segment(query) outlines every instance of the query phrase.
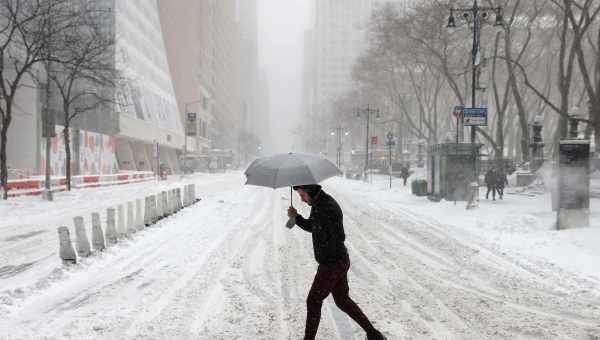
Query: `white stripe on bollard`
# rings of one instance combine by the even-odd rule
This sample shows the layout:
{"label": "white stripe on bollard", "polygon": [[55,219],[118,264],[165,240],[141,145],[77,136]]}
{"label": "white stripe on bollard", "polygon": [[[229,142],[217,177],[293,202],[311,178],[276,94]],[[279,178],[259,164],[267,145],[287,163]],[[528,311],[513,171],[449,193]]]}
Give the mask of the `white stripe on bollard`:
{"label": "white stripe on bollard", "polygon": [[90,244],[87,237],[85,229],[84,221],[83,217],[79,216],[74,218],[74,222],[76,237],[76,248],[78,256],[88,257],[91,253]]}
{"label": "white stripe on bollard", "polygon": [[134,216],[134,203],[132,202],[128,202],[127,205],[127,233],[130,234],[136,233],[137,229],[136,231]]}
{"label": "white stripe on bollard", "polygon": [[117,233],[115,226],[115,209],[113,208],[108,208],[107,211],[107,224],[105,232],[106,240],[109,244],[113,243],[111,244],[117,243],[118,240]]}
{"label": "white stripe on bollard", "polygon": [[142,206],[142,200],[137,198],[136,203],[136,226],[137,230],[143,230],[144,228],[144,216]]}
{"label": "white stripe on bollard", "polygon": [[70,263],[75,264],[76,262],[76,255],[71,243],[69,231],[67,227],[63,226],[58,228],[59,244],[59,255],[64,264]]}
{"label": "white stripe on bollard", "polygon": [[104,236],[102,231],[101,224],[100,215],[97,213],[92,213],[92,244],[93,248],[97,251],[102,251],[106,248]]}

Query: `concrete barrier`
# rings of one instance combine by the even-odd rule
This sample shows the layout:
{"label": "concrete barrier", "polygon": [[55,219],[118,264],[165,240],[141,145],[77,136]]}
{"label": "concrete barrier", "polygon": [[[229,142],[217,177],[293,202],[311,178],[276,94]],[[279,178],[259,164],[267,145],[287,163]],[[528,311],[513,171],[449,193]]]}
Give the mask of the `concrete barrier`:
{"label": "concrete barrier", "polygon": [[162,191],[160,194],[161,202],[163,209],[163,217],[165,217],[169,216],[169,208],[167,196],[167,192],[166,191]]}
{"label": "concrete barrier", "polygon": [[172,189],[168,191],[168,198],[169,214],[171,215],[175,213],[175,201],[174,190]]}
{"label": "concrete barrier", "polygon": [[77,262],[76,255],[71,243],[69,231],[67,227],[63,226],[58,228],[59,244],[59,255],[63,263],[68,264],[74,264]]}
{"label": "concrete barrier", "polygon": [[142,200],[137,198],[136,203],[136,229],[140,231],[144,229],[144,215],[142,207]]}
{"label": "concrete barrier", "polygon": [[183,188],[183,205],[184,207],[188,207],[190,204],[189,185],[185,185]]}
{"label": "concrete barrier", "polygon": [[136,228],[136,224],[134,210],[134,203],[130,201],[130,202],[127,203],[127,234],[132,234],[136,233],[137,229]]}
{"label": "concrete barrier", "polygon": [[102,251],[106,248],[104,236],[102,231],[101,224],[100,215],[97,213],[92,213],[92,245],[94,250],[98,251]]}
{"label": "concrete barrier", "polygon": [[117,233],[115,226],[115,209],[113,208],[108,208],[107,211],[107,223],[105,232],[105,236],[106,240],[109,244],[113,244],[117,243],[118,240]]}
{"label": "concrete barrier", "polygon": [[162,204],[162,200],[160,196],[160,193],[157,193],[156,196],[156,206],[157,216],[157,220],[161,220],[164,216],[164,208]]}
{"label": "concrete barrier", "polygon": [[157,204],[156,195],[151,195],[150,198],[150,208],[151,214],[150,212],[152,224],[155,224],[158,220],[157,208]]}
{"label": "concrete barrier", "polygon": [[88,257],[91,253],[90,243],[86,234],[85,226],[83,217],[78,216],[73,219],[75,228],[76,240],[76,245],[77,255],[81,257]]}
{"label": "concrete barrier", "polygon": [[177,211],[180,211],[183,207],[181,199],[182,198],[181,193],[181,188],[177,188],[175,189],[176,195],[176,203]]}
{"label": "concrete barrier", "polygon": [[151,212],[152,214],[151,207],[150,196],[147,196],[145,199],[144,219],[144,223],[146,227],[150,226],[152,223],[152,217]]}
{"label": "concrete barrier", "polygon": [[195,184],[191,184],[190,187],[190,195],[192,203],[193,204],[197,202],[196,190],[196,186]]}
{"label": "concrete barrier", "polygon": [[124,207],[121,203],[118,207],[117,233],[118,238],[124,238],[127,234],[127,232],[125,224],[125,211]]}

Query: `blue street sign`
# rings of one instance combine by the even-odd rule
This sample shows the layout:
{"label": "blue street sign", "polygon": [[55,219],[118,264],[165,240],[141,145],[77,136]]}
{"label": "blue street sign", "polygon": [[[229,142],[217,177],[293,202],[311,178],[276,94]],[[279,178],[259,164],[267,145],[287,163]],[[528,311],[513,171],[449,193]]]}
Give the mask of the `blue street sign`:
{"label": "blue street sign", "polygon": [[487,122],[488,112],[487,108],[463,108],[463,122],[464,126],[487,126]]}

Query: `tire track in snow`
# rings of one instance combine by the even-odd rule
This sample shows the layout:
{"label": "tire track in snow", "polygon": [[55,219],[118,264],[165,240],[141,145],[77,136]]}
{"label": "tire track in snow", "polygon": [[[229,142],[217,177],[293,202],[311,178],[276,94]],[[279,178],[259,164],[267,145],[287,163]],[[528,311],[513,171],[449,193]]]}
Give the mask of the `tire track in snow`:
{"label": "tire track in snow", "polygon": [[[460,257],[468,253],[469,247],[465,248],[460,241],[446,235],[439,229],[434,229],[432,234],[436,235],[433,243],[426,237],[421,237],[431,232],[427,224],[404,218],[397,218],[393,220],[396,230],[392,231],[381,222],[381,215],[389,212],[384,209],[365,208],[348,202],[343,195],[344,205],[353,217],[364,220],[373,227],[363,229],[367,231],[373,230],[372,236],[382,241],[386,245],[379,248],[383,253],[383,259],[387,256],[397,258],[404,262],[409,258],[413,260],[403,264],[411,268],[411,275],[452,309],[456,310],[455,314],[464,319],[475,328],[479,327],[481,332],[495,338],[506,336],[537,336],[544,334],[552,337],[558,335],[567,338],[571,337],[578,338],[587,333],[576,330],[582,327],[593,327],[594,323],[586,322],[575,322],[578,326],[571,325],[571,329],[563,331],[552,322],[556,320],[576,321],[566,315],[557,315],[543,311],[519,307],[524,305],[517,303],[506,303],[501,299],[509,299],[513,291],[509,292],[498,299],[493,299],[494,293],[503,287],[497,287],[491,294],[482,293],[476,286],[457,284],[455,278],[449,277],[447,271],[439,271],[419,259],[414,258],[414,253],[405,251],[406,247],[411,247],[411,242],[403,247],[390,241],[390,235],[396,232],[403,238],[408,237],[414,238],[415,234],[420,235],[419,241],[426,247],[431,244],[439,251],[444,251],[453,261],[466,268],[468,274],[477,277],[483,275],[479,280],[484,281],[490,278],[485,275],[493,274],[494,268],[487,267],[481,272],[481,266],[486,266],[475,261],[466,261]],[[402,256],[389,252],[390,249],[401,252]],[[520,314],[521,318],[508,317],[514,313]],[[494,309],[496,313],[489,313],[490,308]],[[456,295],[454,299],[450,299],[448,295]],[[477,251],[473,256],[480,256]],[[443,241],[451,243],[444,245]],[[478,320],[474,324],[471,320]]]}

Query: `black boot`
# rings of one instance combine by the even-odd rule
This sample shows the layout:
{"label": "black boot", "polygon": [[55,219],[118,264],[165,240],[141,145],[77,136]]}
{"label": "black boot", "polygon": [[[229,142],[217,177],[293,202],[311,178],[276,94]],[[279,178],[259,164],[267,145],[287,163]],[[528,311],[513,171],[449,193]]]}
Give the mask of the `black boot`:
{"label": "black boot", "polygon": [[376,330],[375,331],[368,333],[367,332],[366,340],[386,340],[387,338],[380,332]]}

